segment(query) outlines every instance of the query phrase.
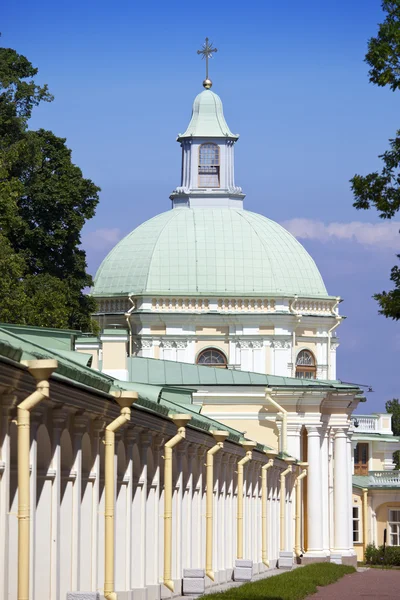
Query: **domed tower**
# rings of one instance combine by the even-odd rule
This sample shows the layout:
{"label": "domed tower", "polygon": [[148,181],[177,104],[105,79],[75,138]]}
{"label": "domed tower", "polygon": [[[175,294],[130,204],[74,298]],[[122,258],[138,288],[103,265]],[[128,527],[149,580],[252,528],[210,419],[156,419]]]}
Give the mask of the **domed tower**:
{"label": "domed tower", "polygon": [[[328,294],[315,262],[298,241],[280,225],[261,215],[244,210],[242,189],[236,186],[234,176],[234,146],[239,136],[232,133],[224,117],[222,101],[210,88],[212,83],[206,76],[205,89],[195,98],[190,122],[185,132],[177,137],[182,147],[182,184],[171,193],[172,209],[153,218],[136,228],[115,246],[102,263],[96,275],[92,294],[98,301],[99,309],[96,315],[102,329],[113,335],[109,328],[124,327],[128,335],[128,355],[201,364],[271,374],[309,378],[336,379],[335,352],[338,343],[334,332],[341,319],[338,312],[339,299]],[[122,370],[117,366],[112,373],[121,377]]]}

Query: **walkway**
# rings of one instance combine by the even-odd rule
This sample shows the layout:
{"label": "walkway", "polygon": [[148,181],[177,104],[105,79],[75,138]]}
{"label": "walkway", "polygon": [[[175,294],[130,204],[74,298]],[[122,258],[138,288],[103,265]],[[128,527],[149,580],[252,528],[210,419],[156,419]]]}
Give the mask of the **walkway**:
{"label": "walkway", "polygon": [[328,586],[320,588],[319,592],[307,597],[307,600],[358,600],[399,600],[400,596],[400,570],[367,569],[368,570],[348,575],[344,577],[337,582]]}

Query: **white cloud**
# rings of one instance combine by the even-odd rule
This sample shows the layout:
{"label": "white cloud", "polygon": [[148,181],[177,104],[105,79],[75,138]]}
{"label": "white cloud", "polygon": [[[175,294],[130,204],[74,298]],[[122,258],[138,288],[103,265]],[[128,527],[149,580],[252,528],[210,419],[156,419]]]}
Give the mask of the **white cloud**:
{"label": "white cloud", "polygon": [[316,240],[323,242],[328,242],[334,240],[348,240],[357,242],[362,245],[372,247],[388,249],[400,251],[400,238],[399,234],[400,226],[400,222],[394,222],[388,221],[377,223],[367,223],[355,221],[348,223],[343,223],[335,222],[326,224],[320,221],[310,219],[296,218],[281,223],[285,228],[293,234],[296,238]]}
{"label": "white cloud", "polygon": [[112,247],[120,240],[122,236],[121,231],[117,228],[103,228],[88,233],[83,236],[82,243],[85,249],[89,249],[97,251],[107,249]]}

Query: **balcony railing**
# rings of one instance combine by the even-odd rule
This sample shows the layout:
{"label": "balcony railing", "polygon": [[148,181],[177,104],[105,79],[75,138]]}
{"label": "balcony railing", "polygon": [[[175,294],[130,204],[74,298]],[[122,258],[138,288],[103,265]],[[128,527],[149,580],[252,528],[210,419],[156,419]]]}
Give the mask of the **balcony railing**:
{"label": "balcony railing", "polygon": [[400,470],[394,470],[392,471],[371,471],[368,473],[369,477],[369,486],[372,487],[395,487],[400,486]]}
{"label": "balcony railing", "polygon": [[380,420],[378,415],[370,415],[366,416],[358,415],[354,415],[351,419],[356,432],[363,433],[372,433],[370,432],[379,433],[379,420]]}

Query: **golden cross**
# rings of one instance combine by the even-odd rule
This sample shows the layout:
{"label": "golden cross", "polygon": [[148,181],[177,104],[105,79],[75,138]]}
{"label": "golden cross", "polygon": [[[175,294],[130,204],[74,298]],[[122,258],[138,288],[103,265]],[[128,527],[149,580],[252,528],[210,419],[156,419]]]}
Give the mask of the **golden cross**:
{"label": "golden cross", "polygon": [[213,42],[209,43],[209,39],[206,36],[205,41],[205,42],[202,49],[197,51],[197,54],[202,55],[202,59],[206,59],[206,79],[207,81],[209,77],[208,66],[208,62],[209,58],[212,58],[213,54],[217,52],[217,48],[213,47],[212,43]]}

